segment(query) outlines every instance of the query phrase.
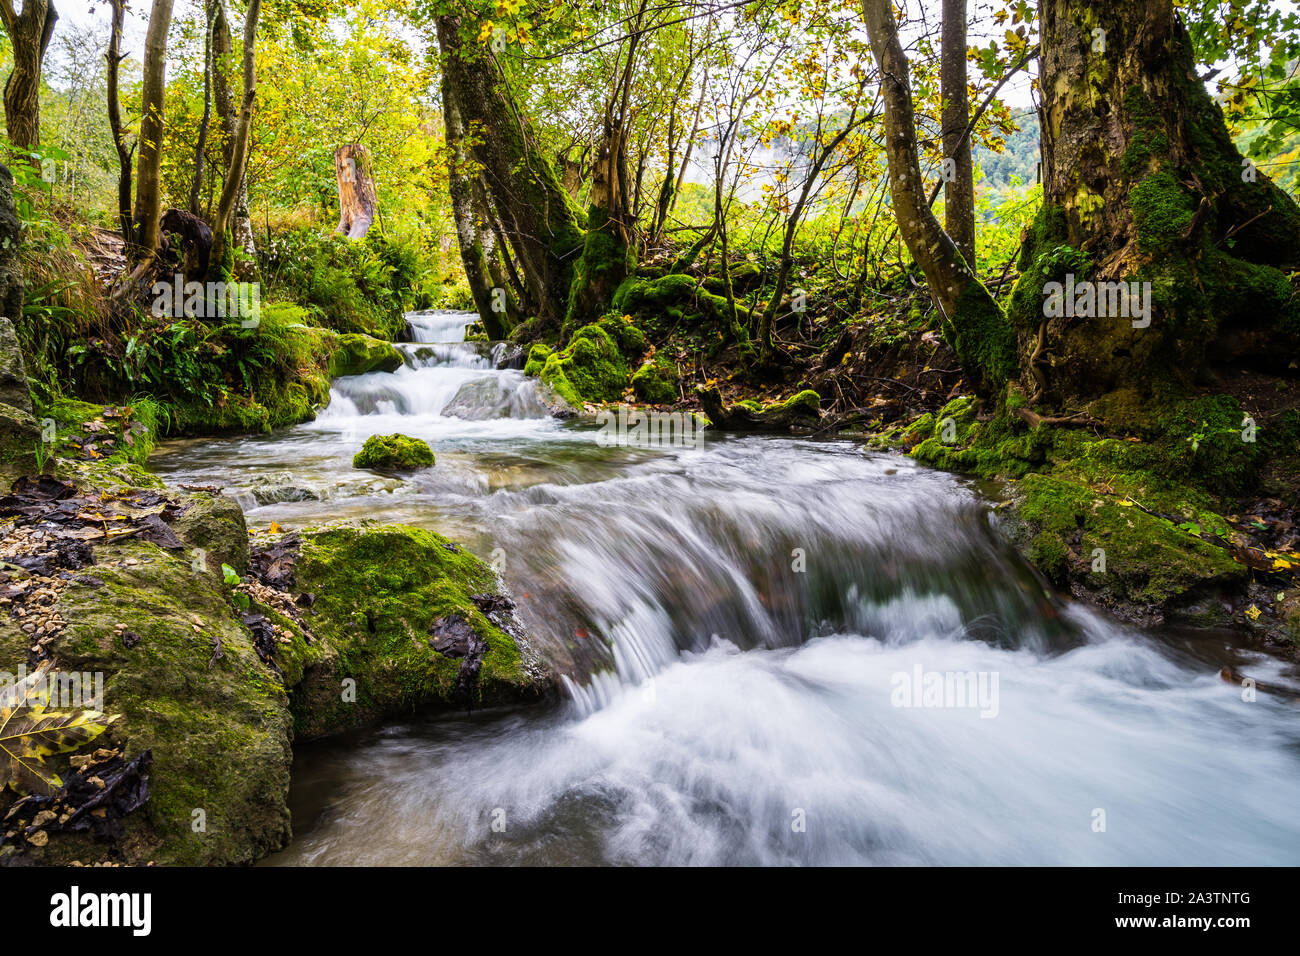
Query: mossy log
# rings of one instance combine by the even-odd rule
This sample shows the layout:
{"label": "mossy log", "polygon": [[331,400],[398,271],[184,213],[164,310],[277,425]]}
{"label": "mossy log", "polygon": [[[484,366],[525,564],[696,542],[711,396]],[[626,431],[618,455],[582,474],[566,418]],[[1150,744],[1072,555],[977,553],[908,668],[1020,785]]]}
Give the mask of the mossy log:
{"label": "mossy log", "polygon": [[697,392],[704,411],[715,429],[726,431],[759,431],[784,432],[814,428],[820,422],[820,398],[816,392],[805,389],[787,400],[759,407],[756,403],[739,403],[728,406],[724,402],[717,387],[701,388]]}

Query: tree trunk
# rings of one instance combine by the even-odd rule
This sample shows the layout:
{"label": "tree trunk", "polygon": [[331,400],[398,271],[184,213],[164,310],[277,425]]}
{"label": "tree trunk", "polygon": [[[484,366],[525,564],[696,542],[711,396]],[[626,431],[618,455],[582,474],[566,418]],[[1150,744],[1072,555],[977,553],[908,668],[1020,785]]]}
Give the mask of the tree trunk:
{"label": "tree trunk", "polygon": [[29,149],[39,145],[39,95],[43,61],[58,15],[51,0],[24,0],[21,15],[15,12],[13,0],[0,0],[0,18],[9,37],[14,60],[12,70],[4,88],[4,103],[8,137],[14,148]]}
{"label": "tree trunk", "polygon": [[[626,133],[622,111],[624,105],[617,114],[613,105],[607,110],[604,131],[594,166],[587,220],[587,231],[582,254],[574,271],[562,337],[562,341],[583,325],[596,320],[607,310],[617,287],[627,276],[632,265],[630,214],[627,207],[626,180]],[[632,51],[630,51],[625,81],[630,77]],[[635,47],[635,38],[629,45]]]}
{"label": "tree trunk", "polygon": [[467,172],[468,161],[464,147],[464,128],[457,99],[450,91],[448,77],[445,70],[441,81],[446,142],[452,154],[448,167],[448,188],[462,264],[476,309],[489,337],[496,339],[505,338],[510,330],[504,327],[502,311],[495,308],[490,273],[481,237],[475,223],[472,178]]}
{"label": "tree trunk", "polygon": [[249,0],[245,18],[243,41],[243,90],[228,167],[214,218],[214,242],[211,268],[224,274],[231,266],[226,260],[230,258],[232,218],[234,207],[243,186],[248,157],[251,123],[256,95],[255,49],[258,20],[260,15],[261,0]]}
{"label": "tree trunk", "polygon": [[965,134],[969,119],[969,108],[967,74],[967,47],[966,0],[943,0],[942,14],[941,62],[942,129],[945,164],[945,228],[972,271],[976,270],[973,166],[970,137]]}
{"label": "tree trunk", "polygon": [[373,223],[377,212],[377,195],[373,175],[372,161],[368,150],[362,144],[347,144],[335,150],[334,163],[340,208],[340,219],[336,231],[342,233],[349,239],[361,239],[367,234]]}
{"label": "tree trunk", "polygon": [[212,110],[212,82],[214,65],[213,44],[213,33],[216,10],[215,0],[208,0],[205,4],[204,83],[204,108],[199,127],[195,155],[195,170],[190,192],[189,209],[192,216],[201,216],[200,199],[205,168],[207,143],[209,134]]}
{"label": "tree trunk", "polygon": [[143,65],[142,110],[138,154],[138,170],[133,231],[140,250],[147,256],[157,250],[161,209],[161,156],[164,127],[165,64],[166,42],[172,15],[172,0],[154,0],[147,30]]}
{"label": "tree trunk", "polygon": [[[215,7],[215,17],[213,25],[213,89],[216,111],[221,122],[223,170],[231,169],[238,121],[238,113],[228,73],[233,55],[233,39],[223,0],[213,0]],[[234,246],[243,250],[248,261],[255,261],[256,250],[248,204],[247,170],[245,165],[232,212],[231,232]]]}
{"label": "tree trunk", "polygon": [[1300,211],[1289,197],[1245,161],[1230,140],[1221,111],[1197,76],[1191,45],[1168,0],[1046,0],[1040,5],[1042,48],[1040,75],[1045,202],[1026,242],[1009,315],[1015,323],[1033,399],[1073,409],[1093,401],[1097,418],[1128,399],[1190,388],[1207,365],[1250,361],[1282,374],[1300,342],[1300,313],[1283,270],[1300,266]]}
{"label": "tree trunk", "polygon": [[126,0],[110,0],[112,9],[112,24],[107,54],[107,75],[106,79],[108,115],[111,133],[119,161],[118,194],[118,211],[119,225],[125,247],[129,257],[136,243],[132,209],[132,154],[135,147],[128,151],[122,126],[118,88],[120,63],[125,55],[120,52]]}
{"label": "tree trunk", "polygon": [[1015,337],[998,306],[961,257],[959,251],[931,211],[920,171],[907,59],[899,40],[890,0],[863,0],[864,17],[881,79],[885,146],[893,205],[900,232],[912,256],[924,274],[931,293],[946,318],[944,331],[976,388],[985,394],[996,391],[1016,372]]}
{"label": "tree trunk", "polygon": [[459,17],[439,16],[435,24],[449,93],[455,101],[467,130],[480,131],[472,140],[471,154],[480,167],[503,230],[516,253],[516,261],[524,275],[542,323],[557,328],[565,313],[575,260],[583,242],[583,216],[560,183],[550,162],[538,149],[529,126],[507,98],[503,78],[488,52],[462,44]]}

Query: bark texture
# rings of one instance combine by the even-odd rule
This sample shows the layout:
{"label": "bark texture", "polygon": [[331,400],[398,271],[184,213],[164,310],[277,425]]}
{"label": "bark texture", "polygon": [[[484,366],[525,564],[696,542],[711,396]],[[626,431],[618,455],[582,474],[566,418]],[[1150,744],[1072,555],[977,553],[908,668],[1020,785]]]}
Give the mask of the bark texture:
{"label": "bark texture", "polygon": [[886,154],[894,210],[903,239],[946,318],[945,332],[977,389],[988,394],[998,389],[1015,371],[1015,338],[998,306],[964,261],[956,246],[931,211],[921,175],[907,59],[900,42],[890,0],[863,0],[864,17],[881,79]]}
{"label": "bark texture", "polygon": [[[1154,392],[1191,387],[1210,365],[1250,361],[1283,373],[1300,339],[1300,314],[1283,270],[1300,265],[1300,212],[1288,196],[1246,163],[1230,140],[1221,111],[1197,76],[1191,45],[1168,0],[1108,0],[1104,3],[1048,0],[1040,5],[1044,206],[1028,237],[1009,314],[1015,324],[1030,397],[1060,407],[1098,402],[1099,415]],[[1148,318],[1103,313],[1099,294],[1090,314],[1045,316],[1045,285],[1071,278],[1076,285],[1122,282],[1151,301]]]}
{"label": "bark texture", "polygon": [[565,315],[574,265],[582,249],[585,218],[561,184],[549,160],[538,150],[529,125],[508,97],[500,72],[488,51],[461,42],[459,17],[439,16],[436,25],[448,93],[455,100],[466,129],[471,155],[479,167],[505,237],[515,254],[514,261],[522,273],[542,325],[557,329]]}
{"label": "bark texture", "polygon": [[371,157],[368,150],[362,144],[352,143],[339,147],[334,154],[334,163],[340,206],[340,219],[336,230],[350,239],[363,239],[373,224],[376,217],[378,204]]}
{"label": "bark texture", "polygon": [[126,56],[121,51],[121,42],[125,10],[125,0],[110,0],[111,10],[110,38],[106,56],[107,61],[106,72],[107,108],[110,130],[119,162],[118,193],[118,212],[119,226],[124,244],[128,252],[134,247],[136,239],[133,223],[132,200],[133,156],[136,146],[127,147],[121,116],[119,93],[119,70],[121,61]]}
{"label": "bark texture", "polygon": [[945,177],[945,228],[971,269],[976,269],[973,166],[970,137],[964,134],[970,119],[967,74],[967,47],[966,0],[943,0],[941,43],[941,80],[943,151],[948,165]]}
{"label": "bark texture", "polygon": [[212,268],[223,271],[230,269],[229,252],[234,242],[232,234],[234,210],[241,192],[245,189],[245,179],[250,143],[251,120],[256,98],[256,77],[255,54],[257,30],[262,0],[249,0],[246,12],[243,39],[243,89],[224,182],[214,217],[214,239]]}
{"label": "bark texture", "polygon": [[44,58],[58,15],[51,0],[23,0],[21,13],[15,11],[14,0],[0,0],[0,18],[9,37],[14,63],[4,89],[4,103],[8,136],[14,147],[29,148],[39,145],[39,91]]}

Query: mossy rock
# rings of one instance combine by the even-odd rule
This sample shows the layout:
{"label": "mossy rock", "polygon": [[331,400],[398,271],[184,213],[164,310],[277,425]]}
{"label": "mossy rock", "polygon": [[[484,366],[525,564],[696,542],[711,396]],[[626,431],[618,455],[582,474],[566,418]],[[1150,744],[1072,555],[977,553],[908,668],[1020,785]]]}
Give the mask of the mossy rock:
{"label": "mossy rock", "polygon": [[[364,724],[380,717],[407,714],[421,708],[510,704],[536,700],[553,691],[552,677],[523,643],[509,613],[491,609],[499,587],[495,573],[479,559],[436,533],[401,525],[335,526],[304,532],[295,572],[297,590],[315,595],[305,620],[315,639],[310,645],[295,637],[293,652],[306,654],[301,683],[290,693],[296,733],[305,739]],[[434,630],[463,622],[485,646],[477,678],[457,693],[464,657],[450,657],[435,648]]]}
{"label": "mossy rock", "polygon": [[367,438],[362,448],[353,458],[353,467],[384,472],[415,471],[434,466],[436,457],[429,445],[423,440],[400,434],[371,436]]}
{"label": "mossy rock", "polygon": [[[280,680],[256,653],[250,633],[240,621],[217,574],[197,572],[191,549],[167,551],[147,542],[130,540],[95,547],[96,565],[75,573],[56,606],[68,624],[52,646],[58,670],[104,674],[104,710],[119,717],[94,745],[119,747],[128,758],[151,750],[150,797],[144,807],[122,819],[124,835],[115,848],[127,862],[179,865],[247,864],[283,846],[291,835],[287,798],[291,757],[291,724],[287,695]],[[105,859],[110,847],[92,842],[86,834],[52,833],[47,846],[29,850],[31,862],[51,864]],[[8,614],[0,616],[0,669],[14,672],[27,658],[29,640]],[[230,533],[243,529],[231,521]]]}
{"label": "mossy rock", "polygon": [[[567,347],[557,353],[543,345],[533,345],[524,373],[537,376],[570,405],[580,407],[585,403],[602,403],[618,401],[628,384],[628,366],[618,343],[608,330],[600,324],[590,324],[575,331]],[[632,332],[641,333],[620,319],[602,321],[619,323],[631,332],[623,331],[627,341],[633,341]]]}
{"label": "mossy rock", "polygon": [[[763,275],[761,267],[757,263],[744,261],[732,265],[729,270],[733,293],[738,295],[750,293],[761,284]],[[721,276],[710,276],[704,280],[703,285],[706,290],[716,295],[721,296],[725,295],[725,284]]]}
{"label": "mossy rock", "polygon": [[220,398],[211,404],[201,401],[174,401],[165,406],[168,433],[175,435],[220,435],[240,433],[268,433],[272,430],[314,420],[318,410],[328,405],[330,398],[331,364],[338,336],[334,331],[292,323],[277,332],[285,344],[280,350],[287,354],[290,350],[298,357],[290,369],[279,368],[254,376],[251,393],[224,390]]}
{"label": "mossy rock", "polygon": [[656,356],[643,364],[632,376],[632,386],[637,398],[644,402],[652,404],[670,404],[678,401],[678,382],[680,377],[676,365],[661,356]]}
{"label": "mossy rock", "polygon": [[599,319],[595,324],[609,335],[626,361],[632,363],[639,360],[646,350],[647,345],[645,333],[634,324],[629,316],[621,316],[617,314],[610,314]]}
{"label": "mossy rock", "polygon": [[[528,703],[553,694],[556,679],[522,637],[510,601],[499,594],[496,575],[484,563],[436,533],[401,526],[329,527],[302,532],[295,573],[296,621],[280,610],[252,605],[281,629],[269,663],[260,656],[223,580],[221,561],[240,561],[238,540],[244,533],[242,514],[221,496],[169,494],[187,513],[172,525],[184,547],[170,551],[134,538],[95,546],[96,564],[76,572],[55,606],[68,624],[50,647],[60,671],[104,674],[104,710],[117,718],[94,745],[119,747],[127,760],[151,751],[150,796],[142,808],[120,819],[124,835],[112,843],[97,843],[87,834],[51,832],[46,846],[24,848],[20,861],[52,865],[113,859],[131,864],[196,865],[248,864],[284,846],[291,835],[287,800],[294,738],[306,739],[421,709]],[[9,614],[0,615],[0,671],[17,672],[32,640]],[[462,676],[465,661],[435,648],[435,631],[444,632],[449,625],[475,637],[478,671]],[[52,770],[67,774],[67,755],[50,758]],[[3,791],[0,812],[16,797]],[[206,549],[206,566],[198,564],[199,547]]]}
{"label": "mossy rock", "polygon": [[402,355],[391,343],[362,333],[346,333],[339,336],[337,347],[331,356],[329,373],[332,378],[364,374],[374,371],[392,372],[401,367],[403,363]]}
{"label": "mossy rock", "polygon": [[1150,514],[1125,497],[1098,493],[1083,483],[1052,475],[1029,474],[1014,486],[1010,529],[1032,562],[1059,586],[1067,586],[1079,596],[1089,598],[1128,619],[1155,621],[1211,591],[1243,585],[1250,575],[1246,568],[1232,560],[1228,552],[1160,517]]}

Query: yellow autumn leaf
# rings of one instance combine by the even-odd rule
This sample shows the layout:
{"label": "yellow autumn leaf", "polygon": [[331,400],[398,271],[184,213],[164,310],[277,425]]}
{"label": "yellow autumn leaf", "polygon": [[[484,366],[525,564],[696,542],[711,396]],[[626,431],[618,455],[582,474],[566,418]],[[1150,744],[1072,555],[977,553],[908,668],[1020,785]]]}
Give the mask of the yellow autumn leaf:
{"label": "yellow autumn leaf", "polygon": [[1260,617],[1262,612],[1253,603],[1245,612],[1246,616],[1252,621],[1256,620]]}
{"label": "yellow autumn leaf", "polygon": [[1272,567],[1273,570],[1284,570],[1289,569],[1292,567],[1291,563],[1281,558],[1278,558],[1274,560]]}
{"label": "yellow autumn leaf", "polygon": [[52,695],[51,688],[58,686],[56,676],[50,676],[52,664],[46,661],[21,681],[0,688],[0,791],[9,786],[22,793],[50,794],[62,784],[61,778],[43,763],[45,757],[72,751],[101,734],[113,720],[94,710],[56,710],[61,695]]}

